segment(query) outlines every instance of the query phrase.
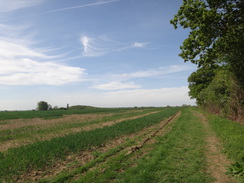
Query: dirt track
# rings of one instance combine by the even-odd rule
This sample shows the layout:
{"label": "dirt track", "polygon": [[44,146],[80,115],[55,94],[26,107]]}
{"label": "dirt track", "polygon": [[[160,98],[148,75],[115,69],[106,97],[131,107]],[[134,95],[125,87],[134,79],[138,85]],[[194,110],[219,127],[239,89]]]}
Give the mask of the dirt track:
{"label": "dirt track", "polygon": [[230,183],[235,181],[230,177],[225,174],[227,170],[226,168],[230,166],[231,163],[224,154],[220,153],[223,149],[220,141],[216,136],[214,132],[212,131],[204,114],[197,112],[193,113],[198,116],[203,124],[205,128],[207,138],[206,139],[207,142],[206,153],[208,168],[207,173],[210,173],[215,180],[214,183]]}

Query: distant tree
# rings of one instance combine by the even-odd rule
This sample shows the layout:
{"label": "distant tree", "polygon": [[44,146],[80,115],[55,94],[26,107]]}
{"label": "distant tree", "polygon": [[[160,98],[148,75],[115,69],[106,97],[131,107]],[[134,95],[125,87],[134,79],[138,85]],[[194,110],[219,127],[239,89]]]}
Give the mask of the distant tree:
{"label": "distant tree", "polygon": [[48,110],[52,110],[52,107],[49,103],[48,106]]}
{"label": "distant tree", "polygon": [[38,102],[37,106],[37,110],[42,111],[48,110],[49,105],[48,104],[48,103],[44,101],[39,101],[41,102]]}

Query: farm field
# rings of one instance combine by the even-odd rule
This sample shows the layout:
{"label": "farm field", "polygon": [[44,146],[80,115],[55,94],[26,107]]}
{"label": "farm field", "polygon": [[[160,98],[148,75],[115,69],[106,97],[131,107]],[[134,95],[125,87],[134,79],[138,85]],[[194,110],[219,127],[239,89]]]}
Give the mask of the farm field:
{"label": "farm field", "polygon": [[76,111],[47,111],[40,114],[36,111],[22,112],[8,112],[2,112],[0,123],[0,182],[108,182],[188,182],[243,182],[243,164],[244,152],[243,147],[244,129],[241,124],[205,113],[194,107],[164,107],[166,108],[92,109]]}

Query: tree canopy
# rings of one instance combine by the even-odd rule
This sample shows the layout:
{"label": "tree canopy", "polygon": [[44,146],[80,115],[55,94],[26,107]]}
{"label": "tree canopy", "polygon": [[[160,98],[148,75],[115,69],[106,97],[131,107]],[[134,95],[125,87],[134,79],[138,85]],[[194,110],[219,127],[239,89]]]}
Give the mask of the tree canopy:
{"label": "tree canopy", "polygon": [[241,0],[183,0],[183,4],[180,8],[178,12],[171,21],[175,28],[179,26],[191,29],[188,38],[182,43],[180,56],[186,61],[190,61],[200,66],[219,62],[219,58],[229,57],[226,60],[237,73],[236,69],[242,72],[238,72],[239,79],[243,82],[243,73],[244,65],[243,61],[244,53],[244,2]]}
{"label": "tree canopy", "polygon": [[[189,93],[192,98],[196,98],[199,105],[205,105],[213,102],[210,94],[216,97],[216,103],[220,104],[218,107],[226,110],[227,105],[231,106],[230,111],[235,111],[232,115],[243,115],[243,109],[244,103],[243,99],[244,95],[244,25],[244,0],[183,0],[183,3],[178,12],[171,21],[175,28],[181,27],[190,30],[188,38],[186,38],[180,48],[181,50],[180,56],[186,61],[190,61],[195,64],[197,64],[199,69],[188,78],[190,91]],[[225,104],[220,102],[220,97],[226,97]],[[220,87],[218,90],[216,86]],[[220,95],[221,92],[224,96]],[[228,81],[223,81],[228,79]]]}
{"label": "tree canopy", "polygon": [[37,110],[42,111],[48,110],[49,106],[47,102],[43,101],[39,101],[41,102],[38,102],[37,106]]}

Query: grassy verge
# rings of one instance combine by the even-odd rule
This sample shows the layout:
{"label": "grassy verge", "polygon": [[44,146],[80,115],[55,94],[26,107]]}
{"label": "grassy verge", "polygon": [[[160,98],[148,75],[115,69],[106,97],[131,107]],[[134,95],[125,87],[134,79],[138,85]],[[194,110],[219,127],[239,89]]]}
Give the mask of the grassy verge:
{"label": "grassy verge", "polygon": [[[157,140],[157,144],[154,144],[154,149],[144,157],[135,161],[134,166],[127,168],[125,172],[119,173],[114,177],[111,177],[112,180],[116,182],[126,182],[141,183],[156,182],[154,183],[163,182],[204,182],[206,183],[211,181],[211,177],[206,173],[205,148],[205,136],[204,129],[198,118],[192,115],[188,108],[183,109],[181,116],[176,123],[171,132],[164,136],[160,136]],[[97,181],[100,182],[107,182],[105,181]]]}
{"label": "grassy verge", "polygon": [[235,122],[213,115],[207,115],[210,124],[212,129],[216,132],[216,135],[220,138],[222,142],[224,147],[224,151],[228,156],[231,159],[236,162],[236,163],[231,166],[228,172],[237,177],[244,182],[244,126],[240,125],[239,123]]}
{"label": "grassy verge", "polygon": [[158,123],[164,119],[174,114],[178,111],[178,108],[165,108],[159,113],[153,114],[140,118],[132,120],[128,120],[114,125],[101,128],[90,131],[87,131],[69,135],[63,137],[51,139],[51,140],[37,142],[33,144],[28,145],[17,148],[9,149],[5,154],[0,156],[0,177],[6,180],[11,179],[12,176],[21,174],[28,171],[37,169],[41,169],[47,166],[51,166],[54,162],[58,160],[63,159],[70,153],[75,153],[83,150],[88,149],[94,146],[98,146],[102,144],[111,139],[127,134],[133,133],[147,127],[152,125]]}

